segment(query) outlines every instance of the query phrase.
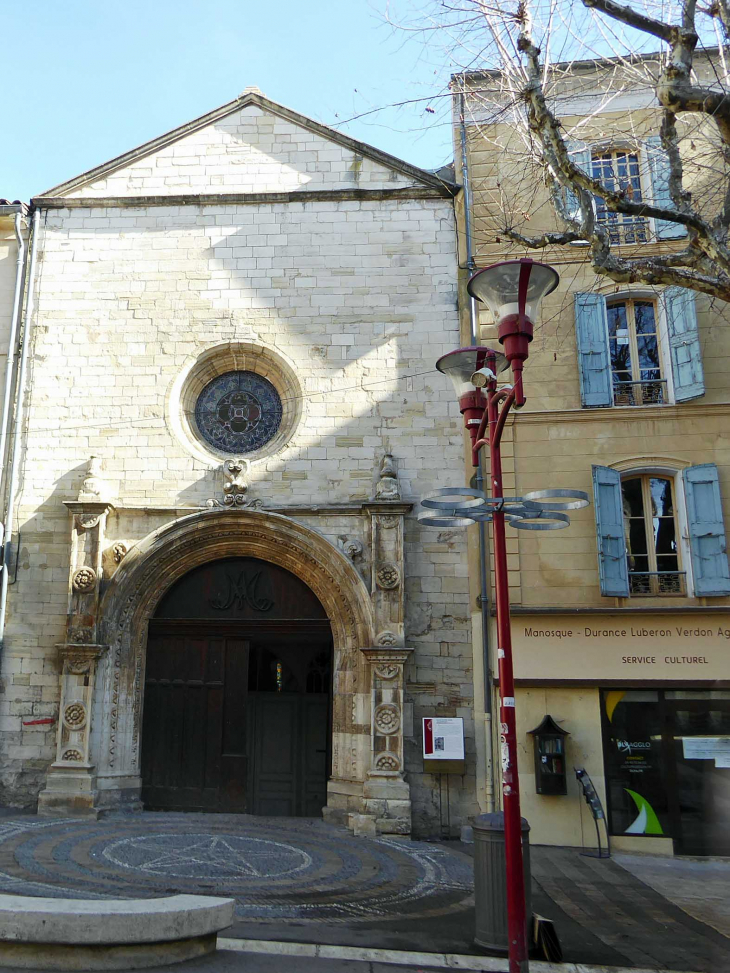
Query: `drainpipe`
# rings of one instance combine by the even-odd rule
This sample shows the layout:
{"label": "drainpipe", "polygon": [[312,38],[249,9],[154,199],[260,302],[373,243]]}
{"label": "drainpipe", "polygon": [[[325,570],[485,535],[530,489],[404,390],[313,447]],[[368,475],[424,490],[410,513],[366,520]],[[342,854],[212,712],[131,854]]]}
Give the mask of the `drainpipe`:
{"label": "drainpipe", "polygon": [[14,225],[18,251],[17,258],[15,286],[9,335],[4,392],[4,397],[0,422],[0,464],[2,464],[4,480],[6,470],[5,461],[7,438],[7,431],[11,402],[11,391],[16,349],[16,344],[24,277],[25,245],[21,232],[22,220],[22,213],[20,209],[15,214]]}
{"label": "drainpipe", "polygon": [[34,283],[36,256],[40,219],[40,210],[36,209],[33,214],[31,237],[31,245],[28,272],[28,288],[17,387],[16,409],[14,426],[15,432],[12,443],[5,525],[2,572],[0,586],[0,652],[4,646],[4,632],[6,617],[8,583],[9,579],[8,565],[11,545],[20,458],[21,453],[20,446],[24,405],[25,382],[34,307]]}
{"label": "drainpipe", "polygon": [[[486,813],[495,811],[495,799],[492,733],[493,703],[493,677],[491,663],[489,628],[488,551],[486,523],[478,522],[480,601],[484,680],[484,724],[486,764],[485,771]],[[459,118],[461,153],[461,170],[464,193],[464,226],[466,246],[467,269],[470,275],[476,271],[476,265],[473,253],[472,230],[472,203],[468,164],[465,116],[465,99],[463,87],[459,95]],[[478,315],[475,297],[469,297],[469,316],[472,345],[478,345]],[[475,482],[477,489],[483,490],[483,459],[481,453],[479,463],[476,469]]]}

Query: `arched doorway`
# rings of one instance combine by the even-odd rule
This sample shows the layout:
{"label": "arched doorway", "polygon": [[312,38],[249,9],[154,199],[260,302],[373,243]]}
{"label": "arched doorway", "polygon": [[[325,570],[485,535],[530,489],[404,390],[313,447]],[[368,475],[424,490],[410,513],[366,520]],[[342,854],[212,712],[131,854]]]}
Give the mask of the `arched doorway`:
{"label": "arched doorway", "polygon": [[331,765],[332,630],[324,608],[310,588],[298,577],[279,565],[254,557],[229,557],[200,564],[175,582],[159,602],[149,625],[144,691],[141,764],[143,804],[149,809],[225,811],[272,815],[317,816],[327,801],[326,791]]}

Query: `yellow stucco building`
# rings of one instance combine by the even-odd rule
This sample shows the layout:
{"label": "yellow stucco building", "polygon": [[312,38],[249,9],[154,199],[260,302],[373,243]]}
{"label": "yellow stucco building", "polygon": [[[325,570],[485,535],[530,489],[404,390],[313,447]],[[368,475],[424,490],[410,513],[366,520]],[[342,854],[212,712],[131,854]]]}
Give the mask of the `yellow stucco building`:
{"label": "yellow stucco building", "polygon": [[[570,528],[556,532],[508,531],[522,810],[532,826],[532,843],[596,846],[595,825],[573,770],[583,768],[597,787],[613,847],[666,854],[729,854],[730,795],[730,586],[724,524],[730,517],[730,311],[725,303],[688,290],[617,284],[593,273],[586,246],[564,246],[529,252],[510,243],[498,229],[507,225],[531,235],[562,228],[509,115],[490,115],[480,94],[494,77],[477,73],[454,78],[457,178],[460,174],[462,117],[471,196],[473,269],[528,255],[552,265],[562,277],[558,288],[544,300],[525,370],[526,407],[511,419],[505,434],[505,488],[517,495],[550,487],[581,489],[591,496],[590,507],[572,512]],[[605,98],[606,65],[595,61],[575,68],[577,98],[567,82],[556,106],[577,162],[596,178],[630,182],[638,198],[659,199],[666,177],[658,137],[658,115],[644,91],[628,91],[612,99]],[[684,247],[676,226],[648,219],[630,219],[599,212],[622,256]],[[475,686],[484,687],[484,660],[495,657],[493,590],[488,605],[490,643],[483,652],[476,528],[472,528],[472,590]],[[476,689],[477,724],[484,723],[479,798],[485,810],[495,798],[498,747],[483,691]],[[462,192],[460,238],[462,345],[470,344],[469,304],[465,288],[469,273]],[[567,735],[535,756],[534,730],[548,714]],[[683,140],[682,154],[710,152],[710,142],[697,127]],[[479,308],[477,343],[496,344],[497,336],[486,310]]]}

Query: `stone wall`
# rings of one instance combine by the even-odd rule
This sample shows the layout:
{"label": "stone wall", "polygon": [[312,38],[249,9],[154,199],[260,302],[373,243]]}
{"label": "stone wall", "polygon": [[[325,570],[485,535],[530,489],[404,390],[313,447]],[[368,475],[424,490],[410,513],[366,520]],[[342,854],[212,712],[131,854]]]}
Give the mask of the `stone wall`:
{"label": "stone wall", "polygon": [[[106,527],[108,539],[131,547],[155,528],[220,495],[220,459],[208,453],[178,414],[180,378],[213,348],[265,349],[288,370],[300,399],[297,426],[280,451],[256,458],[247,472],[248,496],[314,527],[342,549],[343,538],[360,538],[365,552],[356,567],[369,584],[368,520],[358,505],[373,496],[383,454],[393,454],[404,501],[415,501],[428,490],[461,481],[462,431],[451,388],[433,368],[436,358],[459,343],[453,204],[449,198],[335,199],[310,202],[168,205],[121,199],[117,206],[75,205],[44,211],[39,246],[38,299],[20,495],[18,573],[11,592],[3,668],[8,692],[2,702],[2,800],[15,804],[32,804],[55,752],[55,726],[24,724],[57,715],[59,684],[55,645],[64,639],[69,590],[70,525],[63,501],[77,498],[91,454],[99,456],[114,502]],[[420,716],[440,713],[466,716],[470,773],[451,802],[455,828],[475,810],[467,579],[464,538],[421,529],[411,514],[406,530],[406,645],[415,649],[407,666],[406,773],[413,787],[414,817],[420,834],[438,832],[438,804],[432,793],[434,782],[420,773]],[[342,505],[330,515],[306,514],[307,505]]]}

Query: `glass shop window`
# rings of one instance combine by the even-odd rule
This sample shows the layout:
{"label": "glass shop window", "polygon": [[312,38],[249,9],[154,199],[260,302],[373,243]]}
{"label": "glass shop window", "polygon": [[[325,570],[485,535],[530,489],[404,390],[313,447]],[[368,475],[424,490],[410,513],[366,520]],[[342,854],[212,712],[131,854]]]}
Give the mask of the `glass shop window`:
{"label": "glass shop window", "polygon": [[656,837],[671,834],[667,793],[662,763],[662,719],[658,692],[645,690],[603,691],[601,695],[603,728],[604,760],[610,834],[619,835],[644,835]]}

